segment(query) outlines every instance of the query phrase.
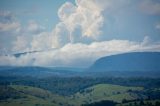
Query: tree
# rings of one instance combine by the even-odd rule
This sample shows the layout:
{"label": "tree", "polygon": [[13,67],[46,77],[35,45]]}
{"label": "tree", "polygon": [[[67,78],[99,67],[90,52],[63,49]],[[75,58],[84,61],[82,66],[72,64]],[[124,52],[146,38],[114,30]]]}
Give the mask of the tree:
{"label": "tree", "polygon": [[127,103],[127,101],[128,100],[124,99],[123,98],[122,103]]}
{"label": "tree", "polygon": [[140,106],[141,106],[145,105],[142,99],[140,102]]}
{"label": "tree", "polygon": [[137,106],[138,105],[136,101],[134,102],[134,106]]}
{"label": "tree", "polygon": [[160,106],[160,102],[158,101],[156,101],[155,106]]}

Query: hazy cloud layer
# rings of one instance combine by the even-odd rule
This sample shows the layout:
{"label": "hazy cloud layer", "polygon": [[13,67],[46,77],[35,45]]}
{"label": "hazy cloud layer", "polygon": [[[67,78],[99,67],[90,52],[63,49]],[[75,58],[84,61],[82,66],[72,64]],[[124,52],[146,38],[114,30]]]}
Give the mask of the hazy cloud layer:
{"label": "hazy cloud layer", "polygon": [[115,54],[127,52],[136,51],[160,51],[160,42],[153,43],[152,40],[151,42],[147,36],[142,42],[137,42],[125,40],[115,40],[99,42],[95,42],[90,44],[89,45],[80,43],[74,44],[72,44],[70,43],[59,49],[45,51],[41,52],[29,53],[19,56],[21,57],[16,57],[12,55],[2,56],[0,56],[0,65],[17,65],[24,66],[28,65],[39,66],[63,66],[82,67],[87,67],[92,64],[95,60],[101,57]]}

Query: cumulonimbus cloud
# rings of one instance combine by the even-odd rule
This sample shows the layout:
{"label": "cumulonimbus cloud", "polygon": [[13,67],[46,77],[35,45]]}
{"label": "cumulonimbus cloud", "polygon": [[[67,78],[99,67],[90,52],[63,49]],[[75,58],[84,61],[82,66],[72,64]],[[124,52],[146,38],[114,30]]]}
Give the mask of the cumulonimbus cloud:
{"label": "cumulonimbus cloud", "polygon": [[[61,21],[60,22],[56,27],[53,32],[54,40],[56,48],[57,47],[61,47],[68,43],[76,43],[85,39],[85,38],[96,39],[99,34],[100,36],[101,32],[100,28],[102,27],[103,23],[103,16],[102,14],[103,8],[98,1],[99,0],[87,0],[89,1],[83,0],[76,0],[76,5],[72,4],[71,2],[67,2],[63,4],[60,8],[58,12],[58,15]],[[81,33],[81,35],[80,36],[77,34]],[[63,40],[63,42],[60,41]],[[64,35],[62,34],[65,33]],[[78,38],[79,40],[76,39]],[[59,41],[61,42],[58,42]]]}

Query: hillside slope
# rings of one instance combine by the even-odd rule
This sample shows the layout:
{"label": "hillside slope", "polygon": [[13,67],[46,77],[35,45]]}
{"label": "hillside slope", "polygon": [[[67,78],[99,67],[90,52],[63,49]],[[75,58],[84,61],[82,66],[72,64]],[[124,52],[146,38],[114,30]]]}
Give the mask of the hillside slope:
{"label": "hillside slope", "polygon": [[146,71],[144,72],[151,71],[160,71],[160,52],[135,52],[131,53],[127,53],[115,55],[103,57],[97,60],[89,69],[89,71],[101,72],[106,71]]}
{"label": "hillside slope", "polygon": [[82,90],[74,95],[73,94],[72,101],[73,101],[77,103],[77,104],[81,104],[90,103],[96,102],[104,100],[109,100],[114,101],[120,103],[121,103],[123,99],[130,100],[135,100],[139,98],[145,98],[145,96],[143,95],[137,95],[137,94],[133,92],[136,91],[141,91],[145,88],[141,87],[131,87],[123,86],[108,84],[99,84],[92,86]]}

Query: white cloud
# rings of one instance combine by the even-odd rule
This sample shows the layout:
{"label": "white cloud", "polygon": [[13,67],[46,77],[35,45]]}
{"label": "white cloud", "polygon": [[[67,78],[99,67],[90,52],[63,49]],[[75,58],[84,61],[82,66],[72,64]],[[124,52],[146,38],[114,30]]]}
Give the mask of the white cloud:
{"label": "white cloud", "polygon": [[0,32],[8,31],[17,30],[18,30],[18,29],[20,26],[21,25],[17,22],[14,22],[10,23],[0,23]]}
{"label": "white cloud", "polygon": [[15,17],[10,11],[0,11],[0,21],[6,23],[11,22],[17,19]]}
{"label": "white cloud", "polygon": [[[54,33],[55,39],[55,47],[61,47],[68,43],[68,42],[73,43],[77,43],[81,42],[86,43],[90,43],[94,41],[98,41],[102,38],[101,37],[99,37],[103,35],[103,31],[101,28],[103,27],[104,23],[107,19],[108,18],[103,15],[106,13],[115,13],[123,8],[124,10],[124,7],[129,5],[131,1],[129,0],[100,0],[102,1],[96,0],[75,0],[76,3],[74,4],[70,2],[67,2],[62,5],[59,9],[58,11],[58,15],[60,19],[60,21],[57,25],[53,32],[58,32],[58,34],[56,33]],[[62,36],[63,40],[64,43],[60,42],[59,43],[59,39],[56,38],[60,38],[58,37]],[[66,32],[64,35],[62,34],[65,32]],[[58,26],[61,25],[61,27]]]}
{"label": "white cloud", "polygon": [[146,46],[152,44],[152,40],[148,37],[150,36],[145,36],[142,43],[141,44],[142,46]]}
{"label": "white cloud", "polygon": [[51,42],[53,38],[49,32],[47,32],[43,31],[43,27],[42,29],[41,26],[33,21],[31,22],[30,20],[29,25],[30,26],[21,27],[14,31],[18,33],[14,34],[14,40],[13,38],[11,44],[11,48],[10,52],[13,53],[17,53],[31,51],[46,50],[51,48],[52,46],[52,42]]}
{"label": "white cloud", "polygon": [[11,51],[13,53],[19,53],[31,51],[42,51],[42,50],[44,51],[52,48],[52,40],[53,38],[50,33],[46,32],[41,32],[41,33],[33,35],[34,36],[28,36],[24,35],[16,36],[16,40],[11,44],[13,44],[12,48],[13,47]]}
{"label": "white cloud", "polygon": [[52,46],[52,39],[53,39],[51,35],[50,37],[50,33],[44,32],[43,32],[39,34],[34,36],[31,42],[31,49],[32,51],[37,50],[35,51],[42,50],[47,50],[51,48]]}
{"label": "white cloud", "polygon": [[52,31],[53,39],[53,45],[52,45],[54,48],[59,47],[61,47],[70,42],[70,33],[68,32],[67,25],[66,27],[64,23],[60,23],[58,24],[57,24],[53,32]]}
{"label": "white cloud", "polygon": [[[74,43],[78,42],[82,39],[91,39],[96,40],[97,38],[101,33],[101,32],[100,28],[102,27],[104,19],[102,14],[103,8],[99,3],[97,0],[87,0],[89,1],[83,0],[77,0],[75,5],[69,2],[64,3],[60,8],[58,12],[58,15],[61,21],[56,27],[53,32],[55,32],[54,34],[56,40],[57,38],[57,40],[55,45],[59,44],[58,43],[63,46],[64,45],[61,41],[60,43],[58,37],[60,36],[64,36],[64,42],[70,42]],[[77,42],[77,36],[80,38]],[[80,36],[77,34],[81,33],[81,36]],[[63,33],[66,32],[64,35],[61,33]],[[59,27],[60,26],[62,27]]]}
{"label": "white cloud", "polygon": [[159,30],[160,30],[160,23],[156,25],[156,29]]}
{"label": "white cloud", "polygon": [[151,15],[160,15],[160,1],[158,0],[142,0],[142,1],[139,6],[140,6],[140,8],[143,12],[148,14]]}
{"label": "white cloud", "polygon": [[[50,42],[53,38],[52,36],[52,38],[48,35],[51,35],[50,32],[45,32],[45,27],[39,24],[35,21],[33,20],[29,21],[27,25],[21,25],[16,16],[9,11],[0,11],[0,39],[1,43],[0,50],[1,48],[0,52],[2,53],[6,51],[8,51],[8,54],[13,53],[17,53],[29,51],[34,51],[38,50],[47,49],[52,47],[52,43]],[[4,39],[7,41],[2,41],[2,39]],[[48,46],[49,45],[51,46]],[[6,49],[3,49],[4,48]]]}
{"label": "white cloud", "polygon": [[7,11],[0,11],[0,32],[4,32],[16,30],[19,28],[20,28],[20,24],[16,19],[15,17],[11,12]]}
{"label": "white cloud", "polygon": [[80,43],[72,44],[70,43],[61,48],[47,51],[41,52],[31,53],[25,54],[27,55],[22,55],[19,57],[17,57],[17,58],[11,55],[9,56],[0,56],[0,65],[5,65],[3,64],[12,65],[33,65],[38,66],[36,65],[43,66],[63,66],[82,67],[87,67],[92,64],[95,60],[101,57],[110,55],[115,54],[127,52],[138,51],[160,51],[160,43],[158,42],[152,43],[145,45],[146,39],[148,38],[146,38],[142,41],[144,42],[137,42],[125,40],[114,40],[99,42],[95,42],[87,45],[87,44]]}
{"label": "white cloud", "polygon": [[76,13],[76,6],[75,6],[71,3],[69,2],[67,2],[60,7],[62,8],[59,8],[58,13],[59,18],[63,21],[67,19],[65,18],[69,18],[69,16],[73,14],[75,11]]}
{"label": "white cloud", "polygon": [[43,26],[38,25],[35,21],[29,21],[27,31],[33,33],[33,34],[37,34],[45,30],[45,27]]}
{"label": "white cloud", "polygon": [[28,51],[28,41],[27,37],[23,36],[17,36],[16,40],[13,42],[13,47],[12,51],[15,52],[19,51],[17,52],[23,52]]}

